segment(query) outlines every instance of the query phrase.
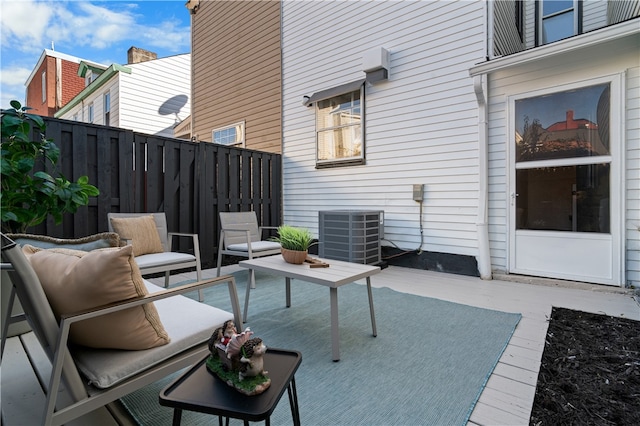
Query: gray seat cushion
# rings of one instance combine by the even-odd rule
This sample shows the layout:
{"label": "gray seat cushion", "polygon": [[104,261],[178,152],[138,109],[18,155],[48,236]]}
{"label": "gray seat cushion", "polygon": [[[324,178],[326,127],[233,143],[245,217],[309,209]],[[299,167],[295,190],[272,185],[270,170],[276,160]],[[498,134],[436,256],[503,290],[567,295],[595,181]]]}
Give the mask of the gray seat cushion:
{"label": "gray seat cushion", "polygon": [[[279,243],[270,241],[257,241],[251,243],[252,252],[256,252],[268,250],[277,250],[281,248],[281,246]],[[227,250],[244,251],[248,252],[248,244],[244,243],[240,243],[236,244],[232,244],[227,246]]]}
{"label": "gray seat cushion", "polygon": [[[207,341],[215,329],[223,324],[226,320],[233,319],[233,314],[196,301],[184,296],[176,296],[154,302],[165,329],[168,333],[171,340],[169,344],[146,350],[133,351],[94,349],[83,347],[77,347],[73,349],[73,354],[79,369],[87,378],[92,385],[99,388],[108,388],[150,367],[159,363],[176,354]],[[152,293],[163,289],[145,280],[148,290]]]}
{"label": "gray seat cushion", "polygon": [[187,253],[171,252],[159,253],[145,254],[140,256],[136,256],[135,260],[138,266],[142,270],[148,268],[178,264],[189,262],[195,262],[196,260],[195,256]]}

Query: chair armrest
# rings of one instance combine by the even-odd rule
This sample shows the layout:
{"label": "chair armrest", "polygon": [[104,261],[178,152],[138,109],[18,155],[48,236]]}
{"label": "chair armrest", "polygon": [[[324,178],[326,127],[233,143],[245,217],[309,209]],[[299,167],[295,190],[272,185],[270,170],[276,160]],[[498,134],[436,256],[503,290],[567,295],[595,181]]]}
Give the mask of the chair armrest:
{"label": "chair armrest", "polygon": [[198,264],[200,264],[200,256],[199,241],[198,234],[194,233],[169,232],[168,232],[168,250],[172,252],[172,245],[173,237],[191,237],[193,242],[194,254],[196,258]]}
{"label": "chair armrest", "polygon": [[264,229],[265,230],[276,230],[279,228],[276,226],[263,226],[259,227],[259,234],[261,237],[262,238]]}
{"label": "chair armrest", "polygon": [[170,232],[168,234],[169,237],[176,236],[180,236],[191,237],[196,236],[196,238],[198,234],[192,233],[171,232]]}

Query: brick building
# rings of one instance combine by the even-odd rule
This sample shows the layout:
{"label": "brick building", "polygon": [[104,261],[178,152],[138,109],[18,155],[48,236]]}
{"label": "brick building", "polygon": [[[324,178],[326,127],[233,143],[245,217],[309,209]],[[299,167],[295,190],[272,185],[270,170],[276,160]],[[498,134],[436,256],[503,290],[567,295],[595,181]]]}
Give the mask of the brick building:
{"label": "brick building", "polygon": [[31,112],[37,114],[45,116],[52,116],[68,102],[81,92],[97,73],[91,73],[85,78],[78,76],[78,69],[81,61],[95,68],[98,72],[107,68],[106,66],[45,48],[25,84],[26,88],[26,105],[32,108]]}

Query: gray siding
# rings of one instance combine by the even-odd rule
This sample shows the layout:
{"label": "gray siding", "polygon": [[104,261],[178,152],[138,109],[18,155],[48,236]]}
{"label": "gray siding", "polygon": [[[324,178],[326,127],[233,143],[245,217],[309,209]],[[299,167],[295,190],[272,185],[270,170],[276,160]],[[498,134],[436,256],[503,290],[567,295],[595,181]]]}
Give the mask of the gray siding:
{"label": "gray siding", "polygon": [[502,56],[518,52],[524,50],[524,43],[521,41],[516,24],[516,0],[495,0],[493,9],[494,19],[493,25],[494,35],[493,56]]}
{"label": "gray siding", "polygon": [[640,16],[640,0],[617,0],[615,1],[609,1],[607,7],[608,24],[614,24],[636,17]]}

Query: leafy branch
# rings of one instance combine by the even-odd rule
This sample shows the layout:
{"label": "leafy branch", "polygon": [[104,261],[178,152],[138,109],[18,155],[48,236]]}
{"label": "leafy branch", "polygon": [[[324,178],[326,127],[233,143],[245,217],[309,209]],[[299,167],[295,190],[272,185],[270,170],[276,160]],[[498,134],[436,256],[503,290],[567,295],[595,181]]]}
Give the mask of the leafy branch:
{"label": "leafy branch", "polygon": [[[55,173],[60,154],[60,150],[52,140],[45,137],[46,126],[42,117],[26,112],[31,108],[21,105],[17,100],[10,101],[11,109],[2,109],[1,114],[2,129],[0,167],[1,178],[0,209],[3,232],[24,232],[30,227],[38,225],[51,215],[56,224],[60,224],[64,213],[75,213],[79,206],[87,205],[91,196],[98,196],[99,190],[90,184],[87,176],[80,176],[76,182],[67,180],[61,173]],[[31,140],[32,127],[39,132],[39,140]],[[40,170],[34,171],[37,165]]]}

